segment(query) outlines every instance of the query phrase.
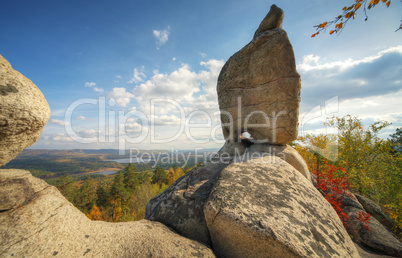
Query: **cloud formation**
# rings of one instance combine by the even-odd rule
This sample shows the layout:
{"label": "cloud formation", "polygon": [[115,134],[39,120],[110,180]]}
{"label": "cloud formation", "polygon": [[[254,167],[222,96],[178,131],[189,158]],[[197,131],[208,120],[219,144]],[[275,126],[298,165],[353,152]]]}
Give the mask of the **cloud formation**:
{"label": "cloud formation", "polygon": [[302,61],[297,67],[302,79],[302,107],[304,111],[322,102],[335,96],[339,96],[340,102],[347,99],[371,97],[398,92],[402,87],[402,82],[401,78],[402,70],[402,44],[380,52],[376,55],[357,60],[350,59],[341,61],[329,62],[325,63],[320,61],[320,57],[312,55],[305,56]]}
{"label": "cloud formation", "polygon": [[50,121],[51,123],[59,125],[64,126],[69,124],[70,123],[62,120],[56,119],[51,119]]}
{"label": "cloud formation", "polygon": [[136,68],[134,68],[133,75],[132,79],[127,83],[135,83],[142,82],[145,77],[146,77],[144,73],[144,69],[145,69],[143,65],[140,70]]}
{"label": "cloud formation", "polygon": [[89,87],[93,89],[95,92],[99,92],[100,93],[104,91],[102,88],[95,87],[96,85],[96,83],[94,82],[86,82],[85,85],[85,87]]}
{"label": "cloud formation", "polygon": [[169,25],[166,29],[162,30],[153,30],[153,34],[156,39],[156,43],[158,47],[157,46],[158,50],[160,46],[164,45],[168,41],[170,32],[170,27]]}
{"label": "cloud formation", "polygon": [[114,99],[117,105],[119,106],[126,107],[130,102],[133,97],[134,99],[134,95],[126,91],[126,88],[122,87],[115,87],[117,88],[113,88],[112,93],[111,91],[108,95],[108,97]]}

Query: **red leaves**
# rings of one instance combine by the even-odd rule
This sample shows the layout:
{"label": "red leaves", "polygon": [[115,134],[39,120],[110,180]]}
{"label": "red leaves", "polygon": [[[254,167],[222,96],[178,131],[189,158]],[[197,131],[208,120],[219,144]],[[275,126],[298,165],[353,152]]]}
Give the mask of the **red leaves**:
{"label": "red leaves", "polygon": [[346,228],[347,224],[348,215],[344,212],[344,208],[342,204],[342,194],[346,194],[349,189],[349,183],[347,177],[336,177],[340,170],[345,174],[345,169],[340,167],[336,167],[330,164],[324,159],[324,164],[320,171],[314,171],[314,173],[317,177],[317,188],[323,191],[325,195],[326,200],[330,203],[337,213],[343,224]]}
{"label": "red leaves", "polygon": [[359,213],[357,217],[355,218],[363,222],[364,227],[369,231],[370,231],[369,224],[370,219],[371,215],[370,214],[365,212],[359,211]]}
{"label": "red leaves", "polygon": [[[350,195],[349,189],[350,185],[348,179],[345,169],[341,167],[336,167],[330,164],[324,158],[323,163],[320,170],[313,171],[317,178],[317,188],[324,192],[326,200],[328,201],[337,213],[343,224],[345,228],[348,226],[347,221],[349,217],[345,212],[342,202],[342,195]],[[356,219],[362,221],[365,228],[370,231],[369,226],[368,227],[371,214],[360,211]],[[345,176],[338,176],[343,175]]]}

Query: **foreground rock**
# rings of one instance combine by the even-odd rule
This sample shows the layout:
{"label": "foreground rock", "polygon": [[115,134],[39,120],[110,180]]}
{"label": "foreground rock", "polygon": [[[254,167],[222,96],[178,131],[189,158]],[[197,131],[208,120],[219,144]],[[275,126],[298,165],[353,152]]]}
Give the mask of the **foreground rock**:
{"label": "foreground rock", "polygon": [[198,166],[179,179],[165,191],[147,203],[145,218],[151,220],[160,222],[172,228],[182,235],[205,244],[211,245],[209,233],[203,211],[205,203],[207,200],[215,182],[220,173],[229,163],[210,163],[204,166]]}
{"label": "foreground rock", "polygon": [[275,156],[268,156],[263,158],[233,163],[233,159],[226,162],[215,163],[209,163],[204,166],[199,166],[178,180],[167,190],[150,201],[147,206],[145,218],[158,221],[170,226],[181,234],[190,238],[212,246],[217,255],[223,257],[264,257],[268,256],[277,257],[291,257],[295,256],[308,257],[358,257],[357,251],[344,228],[337,215],[330,205],[306,178],[288,163]]}
{"label": "foreground rock", "polygon": [[221,113],[221,119],[224,138],[228,141],[237,142],[240,134],[247,131],[254,139],[273,144],[286,145],[297,138],[299,106],[301,85],[300,76],[296,70],[295,59],[292,47],[285,31],[281,29],[284,15],[281,9],[274,5],[257,30],[252,41],[228,60],[222,69],[218,79],[217,91]]}
{"label": "foreground rock", "polygon": [[50,117],[50,109],[41,91],[28,79],[20,73],[14,70],[11,66],[9,62],[0,55],[0,145],[0,168],[18,155],[21,151],[30,146],[38,140],[43,129]]}
{"label": "foreground rock", "polygon": [[[342,202],[345,208],[345,212],[348,217],[347,225],[346,228],[348,232],[353,238],[353,240],[359,244],[384,254],[396,257],[402,257],[402,244],[393,233],[376,219],[374,215],[370,217],[369,222],[365,225],[362,221],[358,219],[360,213],[366,214],[368,211],[365,210],[354,195],[350,193],[349,195],[342,195]],[[366,206],[368,202],[365,197]],[[360,199],[362,199],[360,195]]]}
{"label": "foreground rock", "polygon": [[321,195],[312,184],[290,165],[278,157],[266,157],[239,163],[234,163],[222,170],[204,208],[204,212],[215,253],[222,257],[359,257],[356,249],[333,208]]}
{"label": "foreground rock", "polygon": [[[168,257],[172,256],[179,257],[215,257],[210,249],[199,243],[185,238],[175,233],[170,229],[160,223],[143,220],[138,222],[112,223],[91,221],[63,197],[56,188],[48,185],[42,181],[31,176],[29,172],[18,170],[0,170],[0,185],[7,187],[12,194],[14,185],[16,189],[14,197],[7,202],[3,202],[3,207],[14,207],[0,213],[0,257],[7,257],[13,256],[22,257],[78,257],[82,256],[95,257]],[[29,189],[30,194],[22,204],[24,197],[20,195],[20,188]],[[4,198],[4,192],[1,192],[0,200]],[[32,192],[35,197],[31,200]]]}

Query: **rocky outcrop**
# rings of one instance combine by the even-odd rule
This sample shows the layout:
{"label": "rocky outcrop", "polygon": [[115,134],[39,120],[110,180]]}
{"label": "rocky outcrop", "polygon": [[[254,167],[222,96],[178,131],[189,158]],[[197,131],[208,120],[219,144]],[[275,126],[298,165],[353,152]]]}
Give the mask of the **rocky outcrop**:
{"label": "rocky outcrop", "polygon": [[184,236],[213,246],[214,252],[220,257],[264,257],[268,255],[274,257],[286,256],[315,257],[329,256],[334,257],[358,257],[357,251],[341,223],[336,213],[329,204],[306,178],[290,165],[275,155],[266,157],[228,164],[227,162],[217,163],[210,163],[195,169],[176,181],[168,190],[154,198],[147,204],[146,219],[155,220],[170,226]]}
{"label": "rocky outcrop", "polygon": [[367,212],[381,223],[381,224],[390,229],[394,226],[394,224],[390,218],[383,211],[380,206],[370,199],[358,194],[354,194],[358,201],[362,206],[366,212]]}
{"label": "rocky outcrop", "polygon": [[249,159],[254,159],[258,157],[271,156],[276,156],[282,159],[291,165],[304,176],[307,180],[312,182],[312,175],[308,168],[307,164],[298,152],[294,148],[289,145],[276,145],[260,143],[255,143],[251,140],[247,139],[243,139],[239,142],[233,142],[229,141],[225,142],[224,146],[220,149],[217,156],[222,159],[231,157],[232,159],[241,161],[245,161]]}
{"label": "rocky outcrop", "polygon": [[[42,180],[32,177],[29,172],[20,170],[8,170],[2,169],[0,173],[1,191],[5,186],[8,191],[2,191],[0,197],[4,209],[0,214],[0,257],[7,257],[15,256],[20,257],[78,257],[82,256],[95,257],[168,257],[172,256],[179,257],[214,257],[213,251],[198,242],[180,236],[161,223],[144,220],[137,222],[111,223],[90,220],[82,213],[64,198],[56,188],[48,185]],[[21,194],[21,189],[25,189],[27,193],[25,197]],[[3,201],[5,197],[9,201]],[[11,199],[9,195],[15,196]]]}
{"label": "rocky outcrop", "polygon": [[268,255],[274,257],[358,257],[357,252],[336,213],[330,205],[306,179],[291,166],[277,157],[270,156],[239,163],[235,163],[225,168],[220,174],[204,208],[204,213],[211,237],[215,253],[222,257],[262,257]]}
{"label": "rocky outcrop", "polygon": [[402,244],[393,233],[377,220],[374,215],[370,217],[366,226],[364,222],[358,219],[360,213],[364,214],[369,213],[359,202],[353,193],[349,193],[341,196],[342,203],[346,214],[348,216],[346,228],[348,233],[352,236],[354,241],[361,245],[394,257],[402,257]]}
{"label": "rocky outcrop", "polygon": [[254,144],[249,147],[250,157],[262,156],[261,157],[268,155],[277,156],[288,163],[292,166],[305,177],[308,181],[312,182],[312,175],[308,168],[307,164],[298,152],[294,148],[289,145],[282,146],[267,144]]}
{"label": "rocky outcrop", "polygon": [[38,140],[43,129],[50,117],[50,109],[46,100],[40,90],[36,87],[34,83],[12,68],[9,62],[0,55],[0,145],[0,168],[18,155],[21,151],[30,146]]}
{"label": "rocky outcrop", "polygon": [[182,235],[205,244],[211,245],[210,237],[203,211],[205,203],[207,200],[215,182],[220,173],[230,163],[222,162],[210,163],[204,166],[198,166],[179,179],[165,191],[156,197],[150,200],[146,207],[146,211],[145,218],[151,220],[160,222],[172,228]]}
{"label": "rocky outcrop", "polygon": [[296,70],[295,59],[292,47],[285,31],[281,29],[284,14],[281,9],[274,5],[257,30],[252,41],[228,60],[222,69],[218,79],[217,91],[218,95],[223,134],[226,141],[237,142],[242,132],[248,132],[256,140],[268,143],[285,145],[296,139],[297,135],[301,83],[299,75]]}

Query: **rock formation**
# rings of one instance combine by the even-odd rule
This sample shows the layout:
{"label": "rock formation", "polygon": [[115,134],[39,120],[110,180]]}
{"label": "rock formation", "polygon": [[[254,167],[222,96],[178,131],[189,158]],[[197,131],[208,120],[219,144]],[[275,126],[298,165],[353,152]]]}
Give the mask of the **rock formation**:
{"label": "rock formation", "polygon": [[18,155],[21,151],[30,146],[38,140],[43,129],[50,117],[50,109],[46,100],[40,90],[27,78],[12,68],[9,62],[0,55],[0,168]]}
{"label": "rock formation", "polygon": [[[313,185],[311,175],[306,164],[296,150],[286,144],[296,139],[300,83],[300,78],[296,71],[292,48],[286,34],[281,28],[284,15],[282,10],[274,5],[257,30],[251,43],[230,58],[223,68],[218,81],[219,104],[222,112],[223,131],[226,141],[217,158],[203,166],[199,166],[180,178],[168,189],[150,201],[146,208],[146,219],[138,222],[109,223],[90,220],[63,197],[56,188],[32,176],[28,171],[5,169],[0,170],[0,256],[41,257],[57,256],[64,257],[194,257],[266,257],[360,257],[358,252],[348,234],[361,243],[391,255],[401,256],[401,245],[377,220],[373,220],[371,233],[362,230],[363,225],[356,219],[357,213],[367,208],[377,212],[376,217],[383,218],[377,208],[366,200],[363,206],[354,198],[343,198],[351,225],[347,232],[335,211]],[[31,81],[12,69],[10,64],[0,56],[0,167],[37,140],[50,115],[49,108],[42,94]],[[237,137],[246,130],[254,138],[237,141]],[[265,125],[263,113],[267,115],[269,123]],[[236,105],[241,102],[242,107],[238,110]],[[366,254],[360,247],[359,252]]]}
{"label": "rock formation", "polygon": [[[398,257],[402,257],[402,244],[394,234],[388,229],[386,225],[391,226],[389,221],[379,207],[372,201],[367,198],[348,192],[340,197],[345,208],[345,212],[348,217],[347,225],[346,228],[348,233],[352,236],[354,241],[364,246],[391,256]],[[359,213],[369,213],[371,216],[368,222],[368,226],[369,230],[365,227],[363,222],[358,219]]]}
{"label": "rock formation", "polygon": [[154,198],[148,203],[146,211],[146,219],[155,220],[171,227],[182,235],[212,246],[216,254],[221,257],[260,257],[266,255],[274,257],[321,257],[325,256],[338,257],[358,257],[357,251],[337,215],[331,206],[305,177],[292,166],[275,155],[266,157],[228,164],[224,162],[209,163],[204,166],[198,167],[176,181],[168,190]]}
{"label": "rock formation", "polygon": [[289,145],[275,145],[259,143],[255,143],[247,139],[242,139],[242,142],[233,142],[229,141],[225,143],[218,153],[219,158],[232,157],[238,160],[245,161],[246,159],[250,159],[254,157],[273,156],[277,156],[287,162],[291,165],[310,181],[312,181],[312,175],[308,168],[306,163],[299,153],[295,149]]}
{"label": "rock formation", "polygon": [[0,257],[9,257],[13,256],[20,257],[79,257],[83,256],[90,257],[168,257],[172,256],[179,257],[215,257],[213,252],[204,245],[176,234],[172,230],[160,223],[144,220],[136,222],[110,223],[90,220],[81,212],[65,199],[55,187],[49,185],[42,180],[32,177],[29,171],[1,169],[0,174],[0,198],[1,202],[0,225]]}
{"label": "rock formation", "polygon": [[299,74],[297,73],[293,50],[286,33],[281,27],[284,16],[283,11],[273,4],[271,9],[257,30],[252,41],[228,60],[219,75],[217,88],[223,133],[225,140],[233,142],[239,141],[239,135],[246,131],[256,140],[267,143],[284,145],[297,139],[298,121],[301,83]]}
{"label": "rock formation", "polygon": [[278,157],[265,157],[244,162],[235,163],[222,170],[204,207],[204,213],[211,237],[215,253],[222,257],[358,257],[357,251],[332,207],[318,192],[313,185],[291,166]]}

